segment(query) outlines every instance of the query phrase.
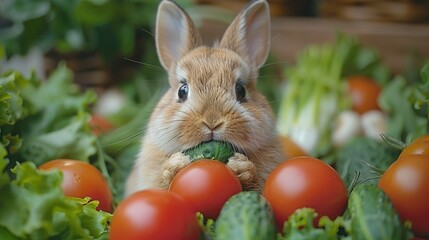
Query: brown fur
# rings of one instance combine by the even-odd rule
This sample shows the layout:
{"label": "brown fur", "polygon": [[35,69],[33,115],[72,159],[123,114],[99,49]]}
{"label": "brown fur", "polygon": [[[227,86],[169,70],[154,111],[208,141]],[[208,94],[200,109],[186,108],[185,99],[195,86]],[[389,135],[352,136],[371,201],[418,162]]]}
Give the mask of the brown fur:
{"label": "brown fur", "polygon": [[[219,45],[215,47],[201,46],[200,37],[188,15],[171,1],[163,1],[159,6],[156,36],[158,55],[163,66],[168,70],[170,87],[152,113],[137,161],[127,183],[127,194],[146,188],[167,188],[171,180],[180,169],[190,163],[189,158],[180,153],[184,150],[205,141],[214,140],[229,141],[245,155],[238,153],[229,159],[228,166],[237,174],[245,189],[261,190],[268,173],[284,159],[275,129],[274,115],[267,100],[256,88],[256,81],[258,77],[258,69],[265,61],[269,47],[269,25],[268,4],[262,0],[254,2],[240,13],[227,30]],[[235,87],[238,81],[244,85],[247,93],[244,101],[237,101]],[[189,88],[187,101],[179,101],[177,91],[184,82]],[[175,35],[177,39],[164,39]]]}

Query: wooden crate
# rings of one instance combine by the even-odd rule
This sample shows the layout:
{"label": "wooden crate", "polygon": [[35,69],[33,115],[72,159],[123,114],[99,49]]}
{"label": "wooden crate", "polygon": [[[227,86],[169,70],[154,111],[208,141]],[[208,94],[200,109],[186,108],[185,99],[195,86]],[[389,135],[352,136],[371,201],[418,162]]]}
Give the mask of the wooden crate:
{"label": "wooden crate", "polygon": [[422,22],[429,21],[429,0],[372,0],[325,0],[321,2],[319,10],[319,15],[326,17],[334,17],[343,19],[354,20],[379,21],[406,22]]}
{"label": "wooden crate", "polygon": [[[292,0],[268,0],[270,7],[270,11],[272,16],[304,16],[312,14],[312,0],[302,0],[298,1]],[[232,1],[228,0],[197,0],[197,4],[204,5],[209,5],[219,7],[238,12],[247,5],[251,1],[247,0],[236,0]]]}
{"label": "wooden crate", "polygon": [[[355,37],[366,46],[376,49],[380,54],[383,59],[383,62],[395,72],[399,73],[403,71],[410,57],[414,54],[424,59],[429,60],[429,23],[413,24],[405,23],[355,21],[347,21],[339,19],[321,18],[274,17],[272,19],[272,31],[271,50],[281,63],[288,64],[294,64],[298,53],[310,45],[321,44],[335,41],[336,33],[342,32]],[[201,31],[206,43],[211,44],[213,40],[222,35],[226,27],[225,23],[206,21],[203,25]]]}

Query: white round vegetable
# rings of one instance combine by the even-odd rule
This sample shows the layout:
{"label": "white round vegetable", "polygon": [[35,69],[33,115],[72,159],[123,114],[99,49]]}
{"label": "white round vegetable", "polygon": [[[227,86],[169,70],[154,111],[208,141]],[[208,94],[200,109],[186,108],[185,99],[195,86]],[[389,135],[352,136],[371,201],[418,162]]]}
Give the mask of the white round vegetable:
{"label": "white round vegetable", "polygon": [[365,112],[365,113],[361,115],[361,122],[363,131],[365,135],[366,136],[380,141],[382,140],[381,135],[385,133],[386,132],[387,124],[387,116],[381,111],[377,110],[373,110],[371,111]]}
{"label": "white round vegetable", "polygon": [[359,135],[362,133],[362,129],[361,122],[359,114],[353,111],[343,111],[338,115],[337,119],[336,124],[332,133],[332,142],[335,146],[339,147],[344,145],[347,141],[354,137]]}
{"label": "white round vegetable", "polygon": [[98,97],[98,101],[94,107],[94,113],[96,113],[100,115],[101,116],[107,116],[115,113],[122,109],[126,101],[126,99],[122,92],[118,89],[114,88],[111,88],[104,92]]}

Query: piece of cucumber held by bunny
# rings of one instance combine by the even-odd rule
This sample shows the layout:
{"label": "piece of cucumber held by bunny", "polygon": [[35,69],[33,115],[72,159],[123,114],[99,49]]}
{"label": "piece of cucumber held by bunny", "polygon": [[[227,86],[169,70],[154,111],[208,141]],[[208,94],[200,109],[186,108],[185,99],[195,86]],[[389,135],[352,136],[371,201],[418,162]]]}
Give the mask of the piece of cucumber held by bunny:
{"label": "piece of cucumber held by bunny", "polygon": [[252,1],[243,11],[242,10],[227,29],[221,41],[213,47],[203,46],[201,37],[189,16],[172,1],[161,1],[158,11],[155,34],[158,57],[163,67],[168,71],[170,87],[155,108],[149,121],[138,158],[127,182],[126,194],[149,188],[167,188],[175,174],[190,162],[190,158],[180,152],[204,142],[212,140],[226,141],[232,144],[238,151],[228,159],[228,165],[237,175],[245,190],[260,190],[268,174],[284,159],[276,131],[273,112],[266,99],[256,88],[258,69],[265,61],[269,52],[270,30],[269,6],[266,1]]}

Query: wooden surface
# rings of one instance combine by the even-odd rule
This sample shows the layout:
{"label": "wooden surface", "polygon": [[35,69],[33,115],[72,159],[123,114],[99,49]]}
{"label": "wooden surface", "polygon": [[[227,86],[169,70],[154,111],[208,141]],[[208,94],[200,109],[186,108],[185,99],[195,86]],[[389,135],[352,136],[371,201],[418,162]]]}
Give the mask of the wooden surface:
{"label": "wooden surface", "polygon": [[[366,46],[374,48],[381,54],[384,62],[396,72],[401,72],[408,61],[414,56],[429,60],[429,23],[412,24],[380,22],[354,21],[348,21],[335,19],[321,18],[304,18],[283,17],[272,19],[272,51],[280,60],[289,63],[294,63],[298,52],[310,45],[333,42],[337,32],[343,32],[356,37]],[[206,21],[201,28],[204,39],[208,44],[221,37],[227,25],[221,23]]]}

